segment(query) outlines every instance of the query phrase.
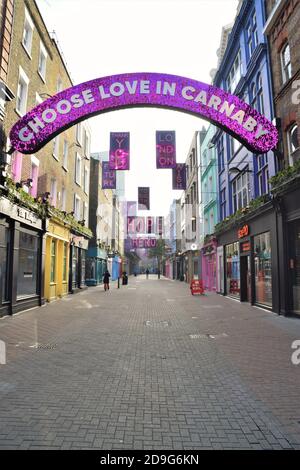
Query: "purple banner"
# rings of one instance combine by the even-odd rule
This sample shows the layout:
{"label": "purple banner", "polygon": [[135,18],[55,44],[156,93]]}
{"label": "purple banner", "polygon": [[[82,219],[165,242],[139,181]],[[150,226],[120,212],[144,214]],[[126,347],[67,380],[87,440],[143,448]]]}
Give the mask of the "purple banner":
{"label": "purple banner", "polygon": [[138,209],[141,210],[150,210],[150,188],[148,187],[139,187],[138,190]]}
{"label": "purple banner", "polygon": [[134,248],[143,248],[141,249],[150,248],[155,248],[157,244],[157,242],[156,238],[132,238],[131,241],[131,247]]}
{"label": "purple banner", "polygon": [[174,169],[172,170],[172,174],[173,190],[185,190],[186,188],[186,164],[182,163],[178,163]]}
{"label": "purple banner", "polygon": [[176,167],[176,150],[175,131],[156,131],[156,167],[159,169],[164,169],[164,168],[168,169]]}
{"label": "purple banner", "polygon": [[109,163],[110,169],[119,170],[129,170],[129,157],[130,159],[129,148],[130,136],[129,132],[110,132],[110,142]]}
{"label": "purple banner", "polygon": [[116,171],[109,168],[109,162],[103,162],[102,165],[102,189],[116,189]]}
{"label": "purple banner", "polygon": [[118,110],[132,106],[149,106],[162,107],[194,114],[212,123],[231,135],[253,152],[257,154],[266,152],[276,147],[278,140],[278,132],[275,126],[255,109],[238,97],[231,94],[210,84],[206,84],[189,78],[167,74],[151,73],[127,73],[99,78],[73,86],[56,94],[32,109],[14,124],[10,132],[11,145],[13,149],[25,154],[31,154],[36,152],[57,135],[73,125],[90,117],[107,111]]}

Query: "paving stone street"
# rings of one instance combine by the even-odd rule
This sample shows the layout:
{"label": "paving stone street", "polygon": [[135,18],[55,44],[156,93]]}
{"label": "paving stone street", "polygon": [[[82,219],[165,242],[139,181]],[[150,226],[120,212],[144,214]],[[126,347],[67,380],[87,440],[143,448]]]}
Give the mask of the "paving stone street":
{"label": "paving stone street", "polygon": [[6,343],[6,365],[0,365],[0,449],[7,449],[179,449],[300,449],[300,366],[291,364],[292,342],[300,337],[300,323],[298,319],[280,317],[272,313],[214,294],[202,296],[191,296],[188,286],[184,283],[163,278],[139,276],[129,278],[129,285],[118,287],[112,282],[110,291],[105,293],[102,286],[94,287],[75,295],[71,295],[42,307],[0,320],[0,339]]}

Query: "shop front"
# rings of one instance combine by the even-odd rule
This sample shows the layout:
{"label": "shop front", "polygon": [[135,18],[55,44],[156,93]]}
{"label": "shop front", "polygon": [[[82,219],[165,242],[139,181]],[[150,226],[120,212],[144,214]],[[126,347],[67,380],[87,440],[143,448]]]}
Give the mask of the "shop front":
{"label": "shop front", "polygon": [[216,291],[216,284],[217,272],[216,268],[217,256],[217,246],[216,239],[212,238],[209,242],[203,246],[201,250],[202,256],[201,255],[202,265],[202,278],[204,290],[211,291]]}
{"label": "shop front", "polygon": [[0,291],[0,316],[11,314],[37,306],[44,304],[43,273],[43,255],[44,233],[43,220],[34,212],[28,209],[13,203],[5,197],[1,195],[0,202],[0,272],[1,276]]}
{"label": "shop front", "polygon": [[69,292],[74,293],[87,288],[85,278],[86,280],[86,256],[88,248],[88,239],[81,235],[76,234],[71,231],[70,238],[69,270]]}
{"label": "shop front", "polygon": [[107,252],[100,248],[96,247],[88,248],[86,263],[86,286],[95,286],[103,283],[103,277],[104,273],[107,268]]}
{"label": "shop front", "polygon": [[70,229],[59,220],[53,219],[49,219],[47,226],[45,264],[45,299],[49,302],[62,297],[68,294],[69,266],[70,240]]}
{"label": "shop front", "polygon": [[268,208],[263,211],[257,216],[249,219],[239,226],[218,235],[217,262],[217,270],[219,271],[218,292],[243,302],[246,302],[280,313],[280,300],[279,287],[277,237],[277,222],[276,213],[269,205]]}

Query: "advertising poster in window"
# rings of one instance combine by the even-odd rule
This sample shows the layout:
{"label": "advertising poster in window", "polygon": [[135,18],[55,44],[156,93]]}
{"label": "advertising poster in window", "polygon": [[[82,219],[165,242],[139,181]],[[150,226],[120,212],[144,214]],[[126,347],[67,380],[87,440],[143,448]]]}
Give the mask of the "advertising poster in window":
{"label": "advertising poster in window", "polygon": [[129,150],[130,142],[130,136],[129,132],[110,132],[110,141],[109,164],[109,168],[113,170],[129,170],[130,165],[129,164],[130,154]]}

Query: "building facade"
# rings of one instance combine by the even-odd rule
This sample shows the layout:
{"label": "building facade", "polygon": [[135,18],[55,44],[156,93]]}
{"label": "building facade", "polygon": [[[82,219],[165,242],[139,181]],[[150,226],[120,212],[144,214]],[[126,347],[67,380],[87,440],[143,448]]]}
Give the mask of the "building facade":
{"label": "building facade", "polygon": [[278,150],[281,171],[271,180],[272,194],[277,210],[278,244],[279,263],[280,313],[300,316],[300,208],[299,204],[300,192],[300,148],[299,144],[300,140],[299,128],[300,124],[300,56],[299,48],[300,38],[299,24],[300,20],[300,0],[265,0],[267,14],[264,29],[265,34],[268,38],[273,78],[274,104],[277,125],[279,129],[280,139]]}
{"label": "building facade", "polygon": [[[218,193],[220,222],[216,229],[218,244],[217,271],[220,276],[217,289],[224,294],[278,312],[280,308],[278,268],[278,233],[276,229],[277,219],[276,208],[270,194],[270,180],[276,173],[279,167],[278,154],[272,151],[262,155],[253,154],[228,134],[219,129],[212,140],[215,145],[218,161]],[[243,0],[239,4],[238,12],[223,55],[213,81],[214,85],[238,96],[248,103],[271,121],[274,117],[274,113],[270,61],[267,40],[263,33],[266,16],[265,5],[262,0]]]}
{"label": "building facade", "polygon": [[[1,242],[6,248],[7,264],[5,274],[6,284],[13,287],[6,288],[6,301],[9,306],[9,313],[34,306],[55,299],[84,286],[84,277],[85,252],[90,233],[87,227],[88,197],[89,163],[89,149],[90,137],[87,123],[69,129],[55,138],[34,155],[23,155],[10,149],[9,132],[14,123],[31,109],[49,97],[71,86],[72,82],[61,53],[56,37],[49,34],[35,1],[20,0],[14,3],[14,15],[7,75],[7,83],[15,98],[7,104],[4,125],[4,132],[6,136],[6,149],[10,150],[11,158],[4,184],[9,202],[4,199],[1,204],[3,232]],[[85,127],[86,133],[81,132]]]}
{"label": "building facade", "polygon": [[200,149],[199,177],[201,181],[200,188],[200,226],[201,234],[200,238],[201,242],[201,277],[204,289],[210,291],[216,291],[216,265],[217,253],[216,240],[214,236],[215,226],[218,221],[217,173],[217,162],[215,145],[211,142],[215,132],[214,126],[210,125],[202,138]]}

